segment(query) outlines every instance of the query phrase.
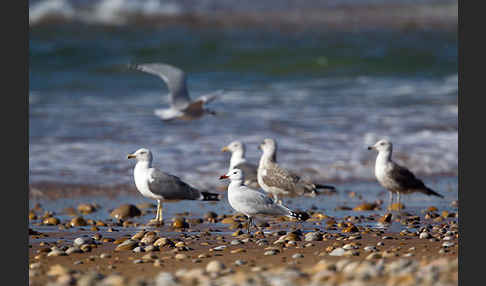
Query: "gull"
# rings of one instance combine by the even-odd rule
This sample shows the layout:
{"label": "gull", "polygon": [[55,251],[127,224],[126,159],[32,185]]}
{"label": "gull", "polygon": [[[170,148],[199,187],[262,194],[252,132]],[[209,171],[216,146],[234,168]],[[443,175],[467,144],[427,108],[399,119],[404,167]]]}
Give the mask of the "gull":
{"label": "gull", "polygon": [[222,91],[218,91],[210,94],[203,95],[194,100],[191,100],[186,85],[186,75],[181,69],[164,63],[149,63],[145,64],[133,64],[129,66],[130,68],[148,73],[159,77],[167,84],[169,91],[169,98],[170,108],[166,109],[157,109],[154,111],[155,115],[166,121],[175,119],[190,120],[199,118],[206,114],[210,114],[215,115],[215,112],[205,107],[206,104],[212,101],[220,95]]}
{"label": "gull", "polygon": [[152,153],[149,149],[142,148],[131,154],[126,157],[130,159],[136,158],[137,162],[134,168],[134,180],[138,191],[145,197],[157,200],[158,204],[156,217],[150,222],[159,224],[163,222],[162,207],[162,200],[191,200],[214,201],[219,200],[217,194],[206,192],[202,192],[196,189],[184,182],[178,177],[165,173],[157,169],[152,167],[152,162],[153,158]]}
{"label": "gull", "polygon": [[229,144],[221,149],[222,152],[231,152],[230,165],[227,171],[230,171],[235,168],[241,169],[245,175],[245,179],[244,184],[251,187],[255,188],[259,188],[257,177],[257,169],[258,169],[257,165],[252,164],[248,162],[245,157],[245,146],[242,142],[238,141],[234,141]]}
{"label": "gull", "polygon": [[276,202],[282,202],[278,198],[279,195],[301,195],[310,193],[311,197],[317,195],[317,189],[330,189],[334,190],[335,186],[315,184],[286,169],[281,167],[276,161],[276,155],[277,145],[274,139],[267,138],[258,146],[263,152],[260,159],[257,174],[258,182],[264,191],[272,194]]}
{"label": "gull", "polygon": [[229,178],[231,182],[228,187],[228,201],[232,208],[238,212],[243,213],[248,219],[248,223],[247,232],[250,233],[250,229],[253,224],[253,217],[257,215],[267,215],[274,216],[283,215],[297,219],[300,221],[306,221],[310,216],[305,212],[296,212],[281,204],[276,203],[273,199],[265,195],[264,193],[244,185],[244,172],[240,169],[236,168],[229,171],[227,174],[220,176],[220,180]]}
{"label": "gull", "polygon": [[419,179],[415,177],[415,175],[405,167],[399,165],[392,160],[392,143],[385,139],[381,139],[372,146],[368,146],[368,150],[376,150],[378,153],[375,164],[374,172],[379,183],[390,192],[389,206],[391,206],[393,202],[393,193],[397,193],[398,199],[398,205],[400,205],[400,193],[407,194],[417,192],[423,193],[427,195],[434,195],[443,198],[443,196],[429,188]]}

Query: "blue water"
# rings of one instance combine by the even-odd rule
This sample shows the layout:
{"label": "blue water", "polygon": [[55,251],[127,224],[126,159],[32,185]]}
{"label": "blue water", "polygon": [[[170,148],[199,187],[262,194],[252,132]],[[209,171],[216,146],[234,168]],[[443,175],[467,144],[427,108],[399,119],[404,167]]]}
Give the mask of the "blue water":
{"label": "blue water", "polygon": [[[420,29],[393,30],[387,29],[330,31],[325,29],[293,32],[243,27],[225,28],[178,25],[155,26],[145,25],[89,25],[69,21],[62,24],[36,25],[32,20],[36,6],[30,5],[31,26],[29,33],[29,179],[32,184],[43,182],[104,185],[133,184],[132,173],[134,162],[126,159],[126,155],[142,147],[151,148],[154,154],[154,165],[187,181],[196,187],[211,188],[219,184],[217,177],[226,171],[229,163],[228,154],[219,152],[223,146],[236,139],[242,140],[247,146],[247,157],[256,164],[260,155],[257,145],[266,137],[276,138],[279,146],[278,162],[315,180],[331,182],[373,181],[373,165],[376,154],[365,148],[384,136],[394,142],[394,158],[423,178],[445,175],[457,182],[458,156],[458,108],[457,35],[455,31]],[[167,123],[153,115],[154,109],[167,106],[167,88],[161,80],[153,76],[126,69],[128,63],[166,62],[184,69],[188,75],[188,87],[192,97],[222,89],[226,90],[221,98],[209,104],[218,116],[208,116],[196,121]],[[69,12],[64,3],[83,6],[80,1],[30,1],[52,5],[48,10]]]}

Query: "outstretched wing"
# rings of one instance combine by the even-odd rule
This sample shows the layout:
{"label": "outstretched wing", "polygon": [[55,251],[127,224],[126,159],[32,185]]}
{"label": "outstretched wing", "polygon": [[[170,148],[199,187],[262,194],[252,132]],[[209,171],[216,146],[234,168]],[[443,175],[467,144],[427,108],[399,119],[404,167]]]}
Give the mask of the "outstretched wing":
{"label": "outstretched wing", "polygon": [[152,171],[149,176],[149,185],[150,191],[161,196],[167,200],[200,200],[204,198],[199,191],[184,182],[177,177],[160,171],[156,169],[152,169]]}
{"label": "outstretched wing", "polygon": [[198,97],[195,101],[202,101],[203,104],[206,104],[214,100],[219,97],[223,94],[224,90],[219,90],[212,93],[203,95]]}
{"label": "outstretched wing", "polygon": [[161,78],[167,84],[169,91],[169,99],[170,105],[177,109],[184,109],[190,102],[190,98],[187,90],[186,83],[186,77],[184,72],[178,68],[167,64],[159,63],[151,63],[147,64],[134,64],[130,66],[131,68],[151,74],[155,75]]}

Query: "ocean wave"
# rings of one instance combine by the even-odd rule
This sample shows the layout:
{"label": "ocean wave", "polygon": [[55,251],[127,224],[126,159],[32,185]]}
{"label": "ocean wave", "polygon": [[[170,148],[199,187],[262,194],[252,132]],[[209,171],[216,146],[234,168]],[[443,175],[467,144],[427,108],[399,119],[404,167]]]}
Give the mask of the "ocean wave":
{"label": "ocean wave", "polygon": [[[29,5],[29,25],[33,26],[52,21],[79,22],[90,24],[115,25],[125,25],[137,23],[152,24],[163,22],[169,17],[180,17],[178,21],[188,23],[201,22],[212,22],[216,24],[226,23],[232,25],[256,24],[260,26],[274,23],[295,26],[311,24],[325,24],[360,27],[344,19],[355,17],[362,24],[367,23],[381,26],[385,22],[402,26],[412,22],[422,25],[427,22],[430,26],[444,25],[452,27],[457,24],[457,1],[419,0],[414,1],[406,0],[395,1],[392,5],[383,0],[359,0],[323,1],[319,0],[305,1],[290,0],[284,1],[261,1],[255,0],[251,1],[189,0],[141,0],[137,1],[129,0],[92,0],[88,1],[70,0],[30,0]],[[422,13],[415,13],[418,9]],[[396,17],[389,16],[396,13]]]}

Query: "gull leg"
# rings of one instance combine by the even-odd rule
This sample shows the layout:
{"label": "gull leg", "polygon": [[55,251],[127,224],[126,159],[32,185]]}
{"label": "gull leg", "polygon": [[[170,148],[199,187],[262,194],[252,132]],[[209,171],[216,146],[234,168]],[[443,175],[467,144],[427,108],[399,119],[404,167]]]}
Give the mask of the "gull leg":
{"label": "gull leg", "polygon": [[389,194],[389,208],[390,210],[393,204],[393,192],[390,191]]}
{"label": "gull leg", "polygon": [[159,202],[158,218],[158,222],[162,223],[163,221],[163,209],[161,201],[159,199],[158,203]]}
{"label": "gull leg", "polygon": [[400,194],[401,193],[397,192],[397,201],[398,209],[400,212]]}
{"label": "gull leg", "polygon": [[252,232],[250,232],[252,224],[253,224],[253,218],[248,216],[248,220],[247,233],[249,234]]}

